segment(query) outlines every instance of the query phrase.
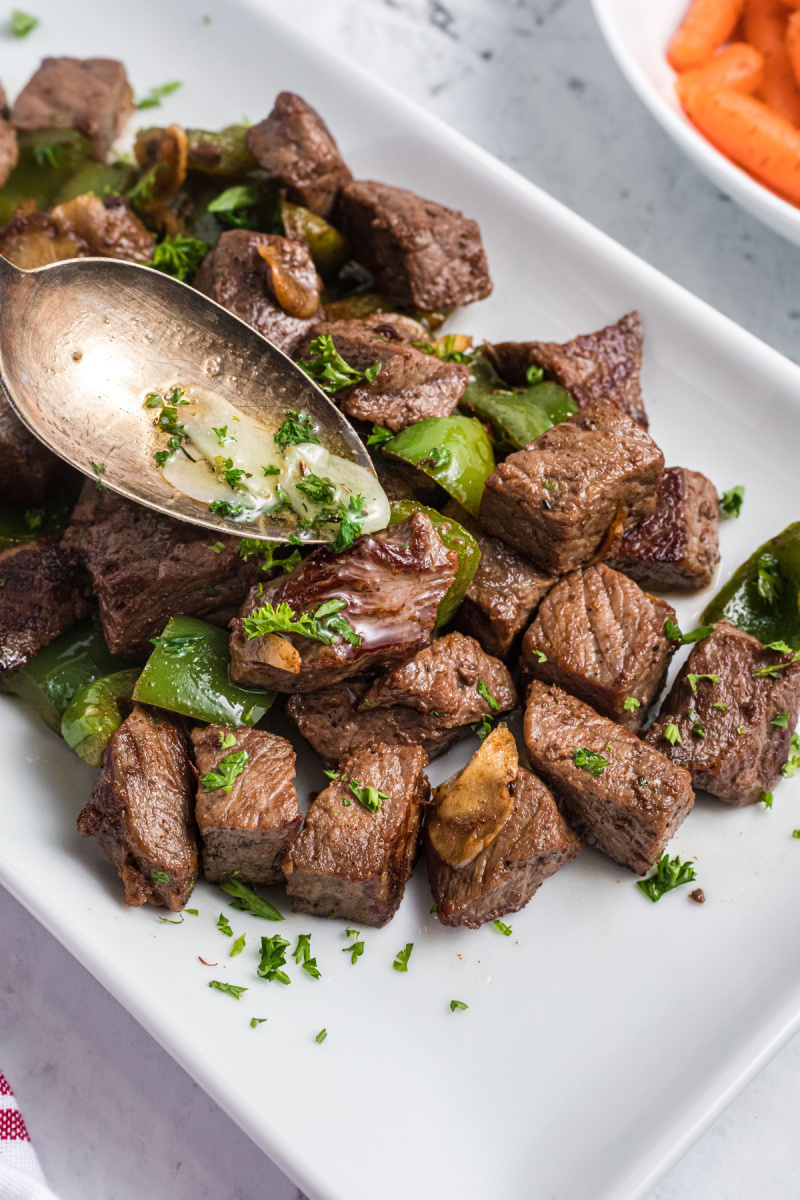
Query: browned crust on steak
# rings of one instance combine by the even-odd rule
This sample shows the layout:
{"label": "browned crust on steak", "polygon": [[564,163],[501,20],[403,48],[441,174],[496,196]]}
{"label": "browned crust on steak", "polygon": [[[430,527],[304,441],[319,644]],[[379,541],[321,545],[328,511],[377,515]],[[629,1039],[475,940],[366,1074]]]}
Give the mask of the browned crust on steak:
{"label": "browned crust on steak", "polygon": [[0,552],[0,579],[4,580],[0,592],[0,671],[16,669],[28,662],[37,652],[89,613],[89,605],[85,597],[87,581],[76,554],[68,548],[48,538],[43,538],[34,543],[15,546]]}
{"label": "browned crust on steak", "polygon": [[11,122],[17,131],[26,131],[53,128],[72,128],[84,134],[91,140],[94,158],[105,162],[112,141],[121,133],[133,110],[133,96],[124,65],[116,60],[96,58],[47,57],[42,63],[17,97],[12,109]]}
{"label": "browned crust on steak", "polygon": [[3,465],[0,474],[0,493],[17,502],[38,506],[44,502],[49,492],[63,471],[64,463],[38,440],[17,417],[4,394],[0,391],[0,455]]}

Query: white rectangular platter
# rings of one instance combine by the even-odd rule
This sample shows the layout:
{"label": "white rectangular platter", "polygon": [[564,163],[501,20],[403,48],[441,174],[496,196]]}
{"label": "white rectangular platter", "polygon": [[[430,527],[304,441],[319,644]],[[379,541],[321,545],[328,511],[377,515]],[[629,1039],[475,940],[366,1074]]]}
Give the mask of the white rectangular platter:
{"label": "white rectangular platter", "polygon": [[[790,834],[800,823],[800,779],[780,784],[773,808],[732,809],[703,797],[669,849],[693,858],[708,901],[700,908],[682,890],[651,906],[629,874],[590,850],[548,882],[503,937],[490,926],[477,932],[444,929],[433,918],[423,869],[419,869],[397,918],[383,931],[364,931],[365,954],[351,966],[342,923],[291,917],[278,927],[232,910],[220,890],[200,884],[194,898],[200,914],[177,926],[161,923],[155,909],[126,910],[114,872],[93,841],[81,840],[74,827],[94,775],[17,700],[0,698],[4,774],[0,795],[0,881],[34,913],[314,1200],[632,1200],[643,1195],[800,1022],[800,845]],[[496,286],[493,297],[458,317],[454,327],[482,338],[560,338],[597,328],[638,306],[646,326],[645,393],[653,430],[670,463],[701,469],[723,490],[741,482],[748,488],[743,516],[723,527],[722,580],[754,547],[800,514],[800,370],[676,286],[476,147],[353,68],[307,45],[255,6],[170,0],[69,5],[39,0],[40,29],[27,42],[3,44],[3,80],[13,95],[43,54],[105,55],[123,58],[138,91],[174,78],[185,84],[153,117],[213,128],[266,114],[280,89],[301,92],[328,120],[355,174],[407,186],[468,213],[480,221]],[[277,932],[291,939],[309,931],[323,978],[315,982],[293,967],[290,987],[256,978],[257,938]],[[300,744],[300,797],[325,782],[310,752]],[[226,958],[231,943],[214,928],[221,910],[249,943],[240,958]],[[470,738],[430,771],[435,783],[468,758],[477,744]],[[240,1002],[207,988],[212,976],[250,988]],[[407,975],[392,970],[393,957],[408,942],[415,943]],[[706,603],[702,596],[678,606],[688,628]],[[469,1009],[450,1013],[450,999],[463,1000]],[[268,1018],[253,1031],[250,1017]]]}

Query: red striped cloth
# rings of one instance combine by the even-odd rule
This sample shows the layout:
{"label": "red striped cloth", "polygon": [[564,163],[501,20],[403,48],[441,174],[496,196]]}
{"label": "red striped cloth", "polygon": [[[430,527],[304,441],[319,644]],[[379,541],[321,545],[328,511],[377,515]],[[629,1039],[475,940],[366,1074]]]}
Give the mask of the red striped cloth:
{"label": "red striped cloth", "polygon": [[57,1200],[46,1185],[39,1162],[31,1143],[27,1128],[7,1079],[0,1070],[0,1200]]}

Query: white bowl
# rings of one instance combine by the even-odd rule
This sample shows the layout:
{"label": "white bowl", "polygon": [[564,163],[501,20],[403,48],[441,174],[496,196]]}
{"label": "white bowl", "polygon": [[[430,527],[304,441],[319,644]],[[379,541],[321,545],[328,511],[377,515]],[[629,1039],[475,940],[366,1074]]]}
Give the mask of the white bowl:
{"label": "white bowl", "polygon": [[602,32],[618,64],[631,85],[659,123],[701,171],[751,214],[791,241],[800,244],[800,209],[777,196],[735,165],[711,145],[684,116],[674,90],[675,74],[666,59],[667,46],[688,7],[688,0],[592,0],[594,11]]}

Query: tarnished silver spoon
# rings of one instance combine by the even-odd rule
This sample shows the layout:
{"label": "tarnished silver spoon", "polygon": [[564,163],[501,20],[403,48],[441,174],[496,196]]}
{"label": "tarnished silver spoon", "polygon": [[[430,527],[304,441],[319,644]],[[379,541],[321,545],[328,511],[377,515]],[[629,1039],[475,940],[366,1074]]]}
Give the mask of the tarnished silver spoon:
{"label": "tarnished silver spoon", "polygon": [[[215,512],[171,486],[156,465],[153,455],[164,443],[154,428],[154,411],[144,406],[147,393],[164,393],[175,387],[208,387],[272,434],[280,428],[288,410],[302,410],[311,416],[323,447],[374,473],[368,454],[355,432],[333,403],[289,358],[237,317],[185,284],[142,265],[101,258],[75,258],[25,272],[0,257],[0,382],[13,408],[30,431],[60,457],[91,478],[99,472],[104,486],[148,507],[219,532],[285,541],[291,531],[285,521],[263,514],[247,525]],[[323,540],[313,533],[305,540]]]}

